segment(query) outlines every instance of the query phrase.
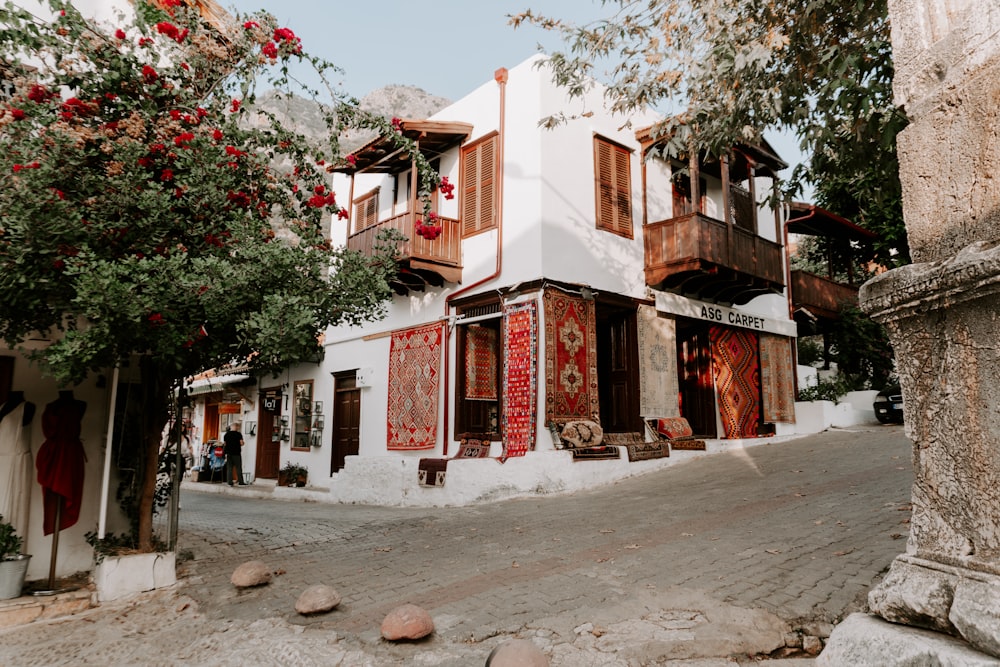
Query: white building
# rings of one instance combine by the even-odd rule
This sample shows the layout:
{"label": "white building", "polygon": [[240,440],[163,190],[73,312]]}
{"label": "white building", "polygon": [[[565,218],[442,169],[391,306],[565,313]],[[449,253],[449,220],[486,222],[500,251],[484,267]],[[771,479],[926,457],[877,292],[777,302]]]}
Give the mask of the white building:
{"label": "white building", "polygon": [[[655,419],[683,416],[711,452],[795,434],[793,346],[797,326],[789,316],[783,236],[784,214],[767,205],[783,162],[766,146],[737,148],[727,160],[674,164],[650,154],[652,113],[623,118],[603,111],[602,91],[596,87],[583,102],[568,100],[536,55],[426,120],[403,119],[399,125],[455,189],[450,199],[447,186],[434,193],[433,206],[441,235],[431,240],[416,233],[422,218],[410,157],[380,138],[355,151],[333,176],[338,202],[350,202],[350,219],[333,221],[332,240],[364,251],[380,228],[393,227],[405,233],[394,297],[385,320],[363,327],[328,330],[323,361],[294,368],[278,379],[260,378],[256,400],[241,402],[244,434],[252,427],[244,465],[258,477],[274,478],[279,466],[292,461],[310,468],[310,485],[328,491],[330,501],[420,505],[461,504],[499,496],[574,489],[666,464],[665,459],[630,460],[627,444],[655,440]],[[602,445],[621,444],[616,457],[578,460],[554,438],[567,421],[598,421],[605,434]],[[420,460],[447,458],[447,485],[434,487],[418,484]],[[488,459],[455,458],[464,434],[490,443]],[[575,108],[574,118],[552,130],[538,126],[542,118]],[[441,468],[446,464],[430,460],[422,467]]]}

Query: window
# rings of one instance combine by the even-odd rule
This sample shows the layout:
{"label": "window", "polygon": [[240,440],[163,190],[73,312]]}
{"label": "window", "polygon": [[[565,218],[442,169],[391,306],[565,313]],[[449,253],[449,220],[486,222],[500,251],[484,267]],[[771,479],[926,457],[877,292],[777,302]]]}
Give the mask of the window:
{"label": "window", "polygon": [[595,178],[597,227],[628,238],[633,238],[632,219],[630,169],[630,151],[621,146],[600,137],[594,137],[595,164]]}
{"label": "window", "polygon": [[463,238],[497,227],[496,205],[498,162],[498,135],[494,133],[462,149],[461,161],[462,202],[461,206],[462,216]]}
{"label": "window", "polygon": [[[695,208],[692,204],[691,181],[690,176],[684,173],[677,173],[676,170],[672,178],[673,190],[673,217],[678,217],[695,212]],[[699,194],[700,212],[705,211],[707,185],[705,179],[699,177]]]}
{"label": "window", "polygon": [[309,449],[311,445],[310,432],[312,427],[313,409],[313,381],[298,381],[294,383],[293,410],[293,422],[292,447],[299,449]]}
{"label": "window", "polygon": [[353,204],[354,208],[354,232],[360,231],[377,223],[378,219],[378,203],[379,188],[377,188],[354,200]]}

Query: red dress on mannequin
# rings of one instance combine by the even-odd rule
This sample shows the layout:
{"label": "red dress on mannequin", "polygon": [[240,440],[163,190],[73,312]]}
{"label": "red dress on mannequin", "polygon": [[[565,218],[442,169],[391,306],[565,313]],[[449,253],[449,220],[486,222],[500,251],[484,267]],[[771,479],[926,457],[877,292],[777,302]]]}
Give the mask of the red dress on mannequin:
{"label": "red dress on mannequin", "polygon": [[45,536],[55,531],[55,518],[59,502],[63,503],[60,515],[59,530],[67,529],[77,522],[81,508],[86,458],[80,437],[82,420],[86,407],[86,402],[74,399],[71,392],[62,391],[58,399],[46,405],[42,417],[42,429],[45,440],[36,457],[37,480],[43,488],[43,504],[44,510],[43,527]]}

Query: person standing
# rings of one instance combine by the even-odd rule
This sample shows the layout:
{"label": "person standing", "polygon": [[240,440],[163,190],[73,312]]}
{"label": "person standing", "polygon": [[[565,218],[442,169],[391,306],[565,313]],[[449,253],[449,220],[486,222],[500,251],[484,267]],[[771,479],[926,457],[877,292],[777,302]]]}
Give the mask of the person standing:
{"label": "person standing", "polygon": [[239,485],[247,485],[243,480],[242,465],[242,455],[241,453],[244,442],[243,436],[238,427],[238,424],[232,424],[228,426],[223,438],[224,442],[224,453],[226,458],[225,471],[227,481],[230,486],[234,485],[233,478],[233,472],[235,471]]}

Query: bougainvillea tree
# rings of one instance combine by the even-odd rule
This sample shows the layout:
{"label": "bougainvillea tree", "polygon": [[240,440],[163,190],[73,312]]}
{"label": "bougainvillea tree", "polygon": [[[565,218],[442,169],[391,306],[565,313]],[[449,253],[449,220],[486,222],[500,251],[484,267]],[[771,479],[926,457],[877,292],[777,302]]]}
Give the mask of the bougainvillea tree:
{"label": "bougainvillea tree", "polygon": [[[237,18],[180,0],[137,1],[115,24],[86,19],[69,2],[46,0],[44,17],[6,3],[0,10],[0,76],[4,83],[0,108],[0,337],[12,347],[42,331],[52,344],[32,353],[42,367],[66,387],[121,362],[139,363],[148,400],[143,411],[143,472],[137,519],[140,549],[150,550],[156,458],[171,399],[182,378],[204,369],[240,362],[257,372],[274,372],[318,354],[318,334],[330,324],[357,323],[379,317],[390,292],[386,283],[395,270],[395,239],[386,238],[374,258],[332,248],[323,228],[333,215],[346,215],[327,187],[326,166],[338,159],[337,136],[345,126],[369,128],[408,143],[386,120],[361,113],[354,100],[333,95],[324,99],[330,142],[318,148],[271,116],[250,111],[258,85],[289,92],[288,63],[298,59],[324,70],[328,65],[307,55],[295,34],[265,14]],[[422,163],[421,181],[429,192],[435,175]]]}

